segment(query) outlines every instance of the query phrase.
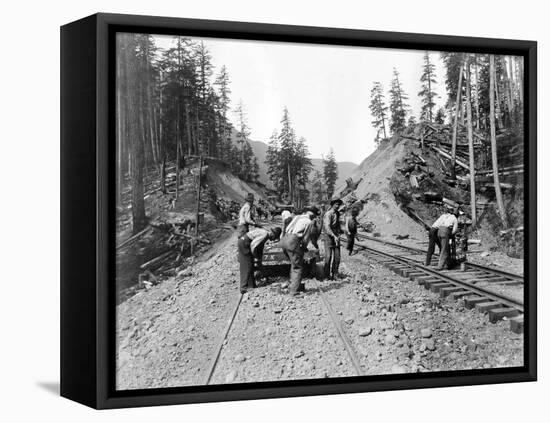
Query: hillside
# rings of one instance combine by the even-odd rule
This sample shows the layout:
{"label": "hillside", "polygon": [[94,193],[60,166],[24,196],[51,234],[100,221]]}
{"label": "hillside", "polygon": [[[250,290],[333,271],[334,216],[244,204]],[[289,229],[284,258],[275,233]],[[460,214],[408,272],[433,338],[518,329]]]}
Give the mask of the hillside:
{"label": "hillside", "polygon": [[[251,146],[256,157],[257,157],[260,169],[259,168],[260,182],[270,186],[269,178],[267,174],[267,168],[265,165],[265,159],[268,146],[264,142],[258,141],[250,141]],[[356,163],[348,162],[338,162],[338,173],[337,186],[343,184],[346,178],[348,178],[357,167]],[[322,159],[317,158],[313,158],[312,163],[315,170],[322,171],[323,167]]]}
{"label": "hillside", "polygon": [[[453,181],[450,177],[448,162],[437,152],[446,149],[448,135],[443,127],[439,136],[439,145],[434,141],[423,150],[413,136],[395,137],[383,143],[354,170],[350,176],[357,185],[350,189],[344,183],[337,188],[337,195],[343,196],[347,204],[361,205],[360,222],[381,237],[413,240],[425,242],[426,236],[424,224],[430,224],[454,205],[461,205],[463,213],[462,218],[468,226],[471,222],[471,214],[469,180],[461,167],[457,172],[457,180]],[[497,213],[492,177],[489,166],[490,148],[481,142],[476,145],[476,165],[478,169],[476,177],[476,198],[477,226],[468,230],[468,237],[475,240],[481,249],[476,249],[476,253],[483,253],[482,257],[495,256],[496,251],[506,254],[505,260],[510,261],[510,257],[519,258],[523,257],[523,177],[520,158],[524,156],[519,139],[509,132],[504,131],[497,136],[502,149],[498,152],[505,210],[508,222],[508,230],[504,228]],[[459,159],[467,162],[467,146],[460,139],[457,147]],[[520,274],[522,268],[513,270]]]}

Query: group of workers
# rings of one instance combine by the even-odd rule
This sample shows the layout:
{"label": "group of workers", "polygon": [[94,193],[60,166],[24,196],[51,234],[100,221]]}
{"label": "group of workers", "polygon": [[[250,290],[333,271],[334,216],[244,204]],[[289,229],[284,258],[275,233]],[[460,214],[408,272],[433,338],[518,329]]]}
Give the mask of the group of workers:
{"label": "group of workers", "polygon": [[[261,260],[266,241],[280,241],[279,245],[290,263],[290,280],[288,286],[291,295],[298,295],[306,290],[302,279],[304,267],[304,256],[310,243],[316,250],[320,249],[317,242],[322,233],[324,245],[324,274],[329,280],[339,277],[339,268],[341,256],[340,247],[340,239],[344,231],[347,237],[346,250],[352,255],[358,228],[357,216],[359,210],[352,208],[346,217],[343,232],[340,221],[340,209],[343,203],[340,199],[332,200],[328,209],[320,217],[320,210],[315,206],[306,207],[303,212],[294,216],[290,211],[284,210],[281,215],[282,227],[263,228],[254,218],[254,194],[248,194],[240,211],[237,231],[238,239],[238,253],[240,269],[240,293],[245,293],[256,286],[254,264],[255,259]],[[428,232],[429,242],[425,265],[430,266],[432,256],[437,244],[440,251],[438,270],[451,266],[449,255],[449,243],[458,230],[458,221],[459,209],[457,206],[452,213],[445,213],[436,220]]]}
{"label": "group of workers", "polygon": [[[301,213],[294,215],[288,210],[284,210],[281,215],[282,227],[274,227],[270,229],[263,228],[255,219],[254,212],[254,194],[248,194],[240,211],[237,231],[238,239],[238,252],[241,278],[240,289],[242,294],[255,287],[254,262],[255,258],[261,260],[265,243],[269,240],[274,241],[280,240],[280,247],[290,263],[290,280],[288,285],[290,294],[297,295],[305,291],[305,286],[302,280],[304,268],[304,257],[310,243],[314,249],[319,250],[318,240],[322,232],[325,252],[324,273],[330,280],[339,276],[340,254],[340,237],[343,233],[340,222],[340,214],[339,210],[343,203],[340,199],[331,200],[329,209],[320,217],[321,212],[317,206],[306,207]],[[352,254],[355,239],[357,232],[357,212],[353,212],[346,218],[345,231],[347,238],[347,251]]]}

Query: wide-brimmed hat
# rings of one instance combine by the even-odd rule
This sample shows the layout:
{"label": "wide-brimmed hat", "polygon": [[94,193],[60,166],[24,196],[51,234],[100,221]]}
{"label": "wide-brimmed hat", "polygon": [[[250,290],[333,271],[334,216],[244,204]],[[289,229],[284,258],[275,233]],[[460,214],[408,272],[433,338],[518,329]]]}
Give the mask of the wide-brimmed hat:
{"label": "wide-brimmed hat", "polygon": [[245,198],[245,201],[254,201],[254,194],[250,193],[249,192]]}
{"label": "wide-brimmed hat", "polygon": [[330,201],[330,206],[332,206],[337,203],[341,205],[343,204],[343,201],[342,200],[338,198],[339,199],[334,199]]}

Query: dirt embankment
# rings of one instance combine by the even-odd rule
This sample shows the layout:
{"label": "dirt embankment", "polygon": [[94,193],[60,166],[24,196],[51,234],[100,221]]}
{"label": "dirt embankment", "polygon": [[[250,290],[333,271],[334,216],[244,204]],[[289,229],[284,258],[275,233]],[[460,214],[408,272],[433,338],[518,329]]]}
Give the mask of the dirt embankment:
{"label": "dirt embankment", "polygon": [[[116,263],[116,281],[119,303],[143,289],[145,284],[155,284],[182,271],[192,263],[195,258],[232,235],[234,225],[232,221],[238,216],[239,209],[247,193],[254,193],[258,204],[268,205],[267,193],[262,185],[243,181],[234,175],[222,164],[215,161],[205,161],[202,170],[201,199],[199,208],[200,216],[200,227],[199,236],[195,236],[195,225],[197,209],[197,193],[199,169],[198,160],[189,160],[180,177],[180,187],[176,197],[175,178],[175,166],[168,166],[166,194],[159,191],[158,176],[154,170],[145,175],[147,183],[145,201],[146,213],[149,223],[146,231],[134,241],[117,250]],[[117,215],[117,245],[120,245],[131,237],[131,208],[128,195],[128,203],[119,209]]]}

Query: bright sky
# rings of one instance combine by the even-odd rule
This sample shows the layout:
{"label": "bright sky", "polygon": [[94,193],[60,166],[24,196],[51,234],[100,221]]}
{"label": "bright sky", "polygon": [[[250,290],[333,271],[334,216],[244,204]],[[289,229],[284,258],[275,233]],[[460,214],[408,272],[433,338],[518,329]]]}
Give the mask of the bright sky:
{"label": "bright sky", "polygon": [[[283,107],[287,107],[297,135],[306,137],[312,157],[319,158],[333,147],[337,161],[349,161],[358,164],[375,149],[374,140],[376,132],[371,125],[372,117],[369,110],[371,88],[374,81],[380,81],[386,93],[386,102],[394,67],[398,70],[405,91],[409,97],[409,104],[418,121],[420,101],[417,95],[421,88],[420,79],[424,52],[405,50],[256,41],[233,40],[204,38],[205,43],[212,56],[215,77],[223,64],[230,73],[232,110],[242,98],[251,130],[251,139],[267,143],[274,129],[279,130]],[[438,83],[435,88],[439,95],[436,109],[446,101],[442,62],[438,52],[432,52],[431,57],[435,65]],[[172,46],[173,36],[155,36],[157,46],[164,48]],[[235,122],[235,116],[231,113],[229,117]]]}

